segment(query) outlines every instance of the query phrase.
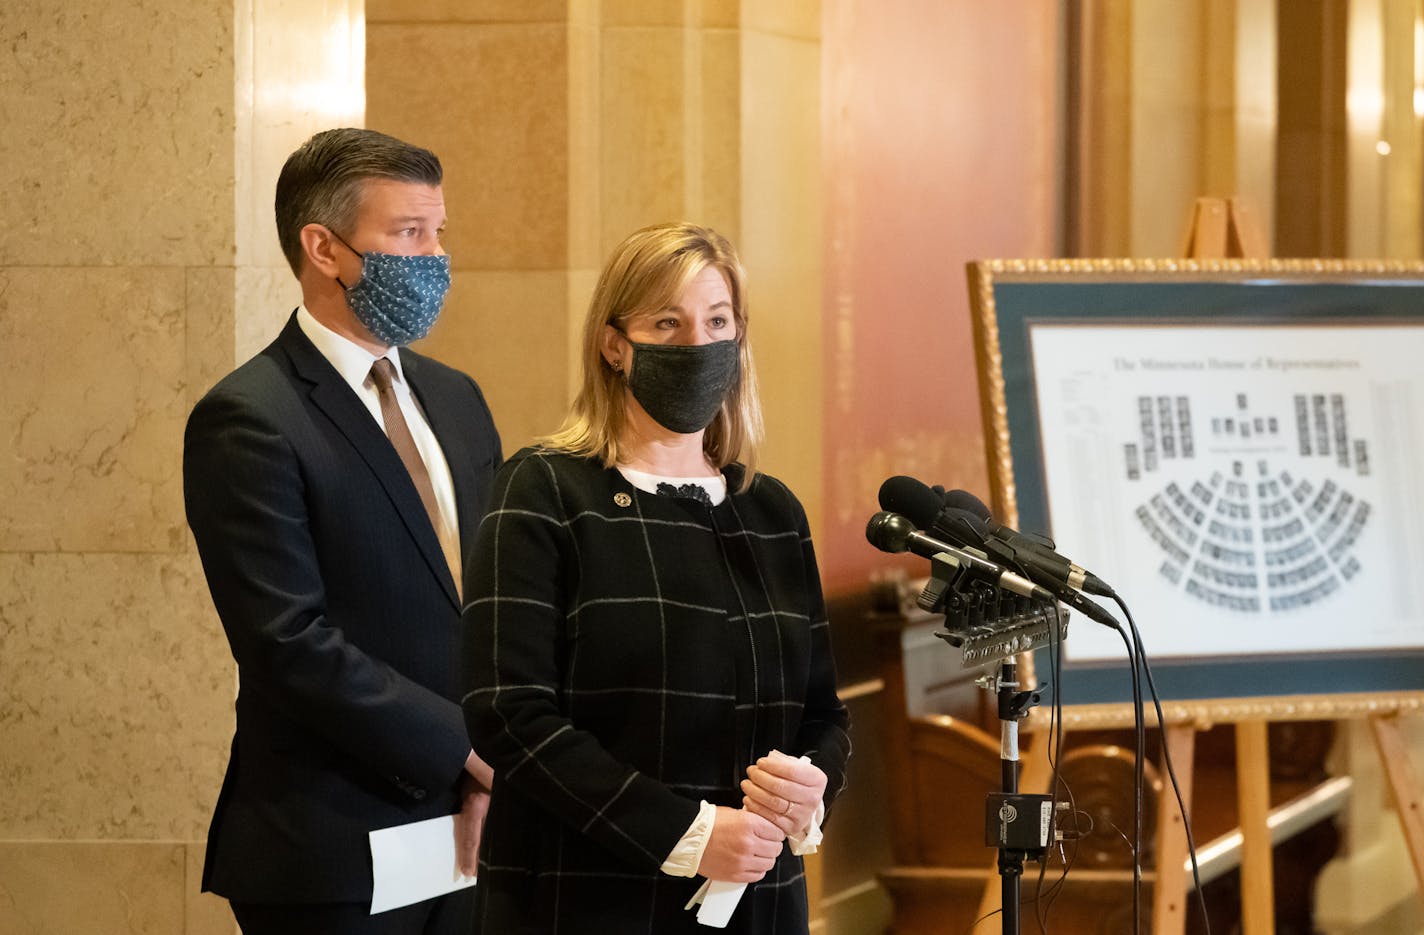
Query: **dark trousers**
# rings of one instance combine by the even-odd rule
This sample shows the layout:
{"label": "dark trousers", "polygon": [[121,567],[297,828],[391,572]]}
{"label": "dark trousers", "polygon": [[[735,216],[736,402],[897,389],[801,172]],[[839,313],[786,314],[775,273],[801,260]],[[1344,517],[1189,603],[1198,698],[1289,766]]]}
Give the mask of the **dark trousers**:
{"label": "dark trousers", "polygon": [[473,887],[444,896],[373,915],[369,914],[369,903],[292,904],[229,903],[243,935],[476,935]]}

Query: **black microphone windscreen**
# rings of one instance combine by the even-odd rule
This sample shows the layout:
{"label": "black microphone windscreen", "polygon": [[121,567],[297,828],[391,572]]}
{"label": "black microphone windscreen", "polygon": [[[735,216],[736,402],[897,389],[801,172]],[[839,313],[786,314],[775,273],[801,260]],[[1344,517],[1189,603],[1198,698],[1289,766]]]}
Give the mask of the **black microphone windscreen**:
{"label": "black microphone windscreen", "polygon": [[958,544],[985,547],[991,537],[986,525],[986,521],[970,510],[950,506],[946,506],[940,513],[935,522],[934,529]]}
{"label": "black microphone windscreen", "polygon": [[867,540],[878,549],[886,552],[897,553],[906,551],[909,547],[909,536],[915,530],[908,519],[891,511],[882,511],[873,515],[867,524],[866,533]]}
{"label": "black microphone windscreen", "polygon": [[962,510],[971,513],[981,519],[989,519],[991,515],[990,510],[982,501],[972,494],[964,490],[957,489],[946,492],[943,499],[944,506]]}
{"label": "black microphone windscreen", "polygon": [[879,492],[879,503],[882,509],[900,514],[910,520],[916,528],[925,529],[932,526],[943,505],[941,497],[921,481],[907,476],[899,475],[888,478],[881,486]]}

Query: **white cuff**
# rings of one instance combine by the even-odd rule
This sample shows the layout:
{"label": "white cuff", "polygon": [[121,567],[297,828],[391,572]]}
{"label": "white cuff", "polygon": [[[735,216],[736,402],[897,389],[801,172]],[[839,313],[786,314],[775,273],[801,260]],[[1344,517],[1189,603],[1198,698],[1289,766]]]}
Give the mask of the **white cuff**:
{"label": "white cuff", "polygon": [[822,840],[821,823],[824,819],[825,813],[824,801],[817,802],[817,807],[806,827],[799,832],[788,835],[788,840],[792,854],[800,856],[817,852],[818,846]]}
{"label": "white cuff", "polygon": [[[703,854],[709,841],[715,819],[716,807],[704,800],[700,802],[699,813],[684,834],[674,846],[660,868],[662,872],[672,876],[687,877],[695,876]],[[819,842],[819,829],[817,829],[817,839]]]}

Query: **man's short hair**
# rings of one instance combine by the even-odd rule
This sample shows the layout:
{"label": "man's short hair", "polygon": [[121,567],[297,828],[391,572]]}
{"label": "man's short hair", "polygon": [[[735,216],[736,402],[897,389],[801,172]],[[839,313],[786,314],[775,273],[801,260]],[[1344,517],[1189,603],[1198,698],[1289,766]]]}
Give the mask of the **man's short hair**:
{"label": "man's short hair", "polygon": [[299,233],[306,224],[319,223],[343,237],[350,234],[355,225],[365,179],[380,178],[436,186],[442,183],[442,169],[439,159],[432,152],[376,131],[358,128],[340,128],[320,132],[310,138],[286,160],[276,184],[275,213],[280,245],[293,272],[300,277],[304,254]]}

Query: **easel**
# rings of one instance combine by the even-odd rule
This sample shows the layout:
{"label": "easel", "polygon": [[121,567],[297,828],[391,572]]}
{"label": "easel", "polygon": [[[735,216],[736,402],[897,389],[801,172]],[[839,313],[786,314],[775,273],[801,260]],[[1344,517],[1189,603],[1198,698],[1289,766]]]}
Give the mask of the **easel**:
{"label": "easel", "polygon": [[[1416,876],[1419,896],[1424,899],[1424,794],[1410,764],[1399,717],[1406,712],[1424,712],[1424,693],[1242,698],[1164,704],[1164,755],[1170,751],[1184,804],[1191,811],[1195,734],[1221,722],[1235,724],[1238,819],[1241,833],[1242,935],[1275,935],[1269,771],[1268,726],[1271,721],[1367,719],[1392,793]],[[1152,932],[1156,935],[1184,935],[1189,887],[1186,828],[1173,796],[1164,789],[1157,813],[1157,864],[1153,887]],[[1196,200],[1183,242],[1183,256],[1198,261],[1265,259],[1266,241],[1236,198],[1203,198]],[[1082,705],[1065,711],[1062,731],[1128,727],[1132,722],[1132,709],[1119,705]],[[1027,750],[1020,787],[1026,791],[1047,791],[1051,778],[1046,731],[1039,731],[1040,739]],[[981,918],[1000,908],[999,882],[991,875],[978,910]],[[1031,660],[1026,660],[1024,682],[1033,682]],[[1155,713],[1148,711],[1149,728],[1156,722]]]}
{"label": "easel", "polygon": [[[1241,879],[1243,935],[1266,935],[1275,931],[1274,904],[1273,851],[1268,824],[1270,809],[1268,721],[1260,717],[1236,722],[1236,767],[1238,819],[1242,833]],[[1237,198],[1197,198],[1183,240],[1183,256],[1192,259],[1266,259],[1267,249],[1264,237]],[[1187,885],[1185,861],[1188,856],[1187,836],[1182,814],[1165,798],[1158,814],[1158,874],[1153,903],[1154,932],[1158,935],[1181,935],[1185,932]],[[1164,744],[1178,770],[1178,782],[1186,809],[1191,810],[1196,724],[1163,725]]]}
{"label": "easel", "polygon": [[[1272,844],[1268,823],[1270,815],[1268,729],[1272,706],[1260,705],[1261,715],[1235,720],[1238,812],[1242,838],[1242,935],[1274,935]],[[1418,893],[1424,899],[1424,798],[1407,756],[1408,752],[1400,726],[1401,708],[1381,701],[1386,710],[1366,714],[1393,796],[1417,879]],[[1197,198],[1183,241],[1183,256],[1195,260],[1266,259],[1266,240],[1238,198]],[[1181,816],[1164,797],[1158,818],[1158,871],[1153,914],[1155,935],[1180,935],[1185,931],[1186,837]],[[1195,724],[1188,723],[1165,726],[1163,737],[1177,767],[1184,802],[1190,807]]]}
{"label": "easel", "polygon": [[1183,240],[1181,255],[1185,258],[1199,260],[1242,259],[1267,259],[1267,248],[1264,236],[1245,206],[1236,198],[1202,197],[1195,201]]}

